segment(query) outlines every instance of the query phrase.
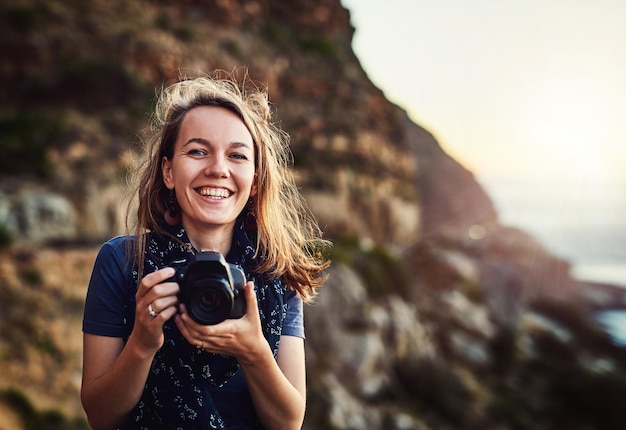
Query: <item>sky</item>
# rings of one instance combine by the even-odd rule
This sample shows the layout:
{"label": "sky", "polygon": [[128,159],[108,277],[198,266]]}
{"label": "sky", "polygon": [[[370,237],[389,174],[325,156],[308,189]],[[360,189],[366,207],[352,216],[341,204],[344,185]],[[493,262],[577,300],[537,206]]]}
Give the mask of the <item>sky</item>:
{"label": "sky", "polygon": [[413,120],[434,134],[444,150],[483,180],[546,181],[626,184],[626,0],[342,0],[342,4],[351,11],[351,23],[356,29],[352,47],[370,79],[383,90],[388,99],[406,109]]}
{"label": "sky", "polygon": [[626,0],[340,0],[351,12],[351,22],[355,29],[353,48],[370,80],[383,91],[388,99],[406,110],[414,121],[432,133],[445,151],[474,173],[494,202],[502,223],[522,228],[531,233],[558,255],[573,263],[581,278],[613,282],[626,286]]}

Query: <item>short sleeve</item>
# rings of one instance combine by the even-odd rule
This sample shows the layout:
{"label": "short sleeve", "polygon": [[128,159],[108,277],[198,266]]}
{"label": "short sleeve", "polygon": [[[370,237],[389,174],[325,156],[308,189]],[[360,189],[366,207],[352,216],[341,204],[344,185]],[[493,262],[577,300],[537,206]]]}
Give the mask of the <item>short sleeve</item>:
{"label": "short sleeve", "polygon": [[132,260],[126,257],[129,249],[127,241],[133,238],[120,236],[103,244],[96,258],[88,287],[85,304],[83,320],[83,332],[96,335],[125,338],[129,336],[132,329],[132,322],[128,320],[131,312],[134,317],[134,309],[129,312],[129,308],[134,302],[134,291],[132,291]]}
{"label": "short sleeve", "polygon": [[282,335],[305,338],[304,328],[303,307],[303,303],[301,297],[294,291],[290,290],[285,293],[286,315],[283,322]]}

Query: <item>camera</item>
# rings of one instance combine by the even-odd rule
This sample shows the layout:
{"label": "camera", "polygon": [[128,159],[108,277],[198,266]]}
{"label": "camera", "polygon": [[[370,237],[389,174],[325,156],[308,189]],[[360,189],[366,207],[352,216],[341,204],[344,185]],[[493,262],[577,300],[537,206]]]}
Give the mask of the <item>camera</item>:
{"label": "camera", "polygon": [[245,274],[239,266],[228,264],[222,254],[215,251],[203,251],[195,254],[190,260],[176,261],[172,264],[176,271],[174,276],[167,281],[177,282],[180,288],[179,299],[186,307],[191,317],[200,324],[207,325],[217,324],[227,319],[234,319],[242,317],[246,311],[244,291],[246,282]]}

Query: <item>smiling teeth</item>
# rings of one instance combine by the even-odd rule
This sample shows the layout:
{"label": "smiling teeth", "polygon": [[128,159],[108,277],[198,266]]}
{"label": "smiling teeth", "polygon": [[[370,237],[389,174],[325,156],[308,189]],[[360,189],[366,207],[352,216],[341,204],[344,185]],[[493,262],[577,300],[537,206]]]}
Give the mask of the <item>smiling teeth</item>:
{"label": "smiling teeth", "polygon": [[225,189],[208,188],[204,188],[199,190],[199,193],[204,196],[210,197],[221,198],[225,198],[229,197],[229,191]]}

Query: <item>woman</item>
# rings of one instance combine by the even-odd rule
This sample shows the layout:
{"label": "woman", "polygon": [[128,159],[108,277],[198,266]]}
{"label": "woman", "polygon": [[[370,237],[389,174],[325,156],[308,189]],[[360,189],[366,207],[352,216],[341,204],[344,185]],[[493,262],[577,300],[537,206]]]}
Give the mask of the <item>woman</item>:
{"label": "woman", "polygon": [[[155,429],[262,428],[299,429],[303,423],[306,399],[302,303],[312,298],[325,279],[323,271],[328,265],[319,251],[327,246],[297,189],[288,168],[291,161],[287,135],[272,125],[266,93],[256,90],[248,93],[231,80],[205,77],[181,81],[165,89],[157,102],[154,137],[149,141],[146,161],[140,170],[135,191],[138,205],[135,234],[114,238],[102,246],[95,263],[85,304],[82,402],[93,429],[138,428]],[[244,290],[245,314],[213,325],[197,324],[179,298],[180,285],[172,280],[176,270],[170,266],[178,260],[190,260],[197,251],[219,251],[230,264],[242,267],[247,279]]]}

